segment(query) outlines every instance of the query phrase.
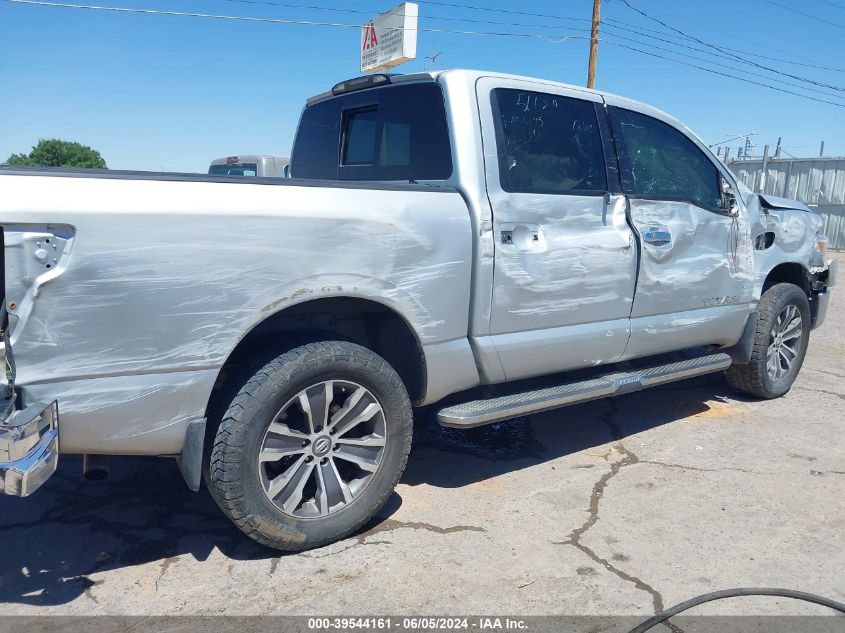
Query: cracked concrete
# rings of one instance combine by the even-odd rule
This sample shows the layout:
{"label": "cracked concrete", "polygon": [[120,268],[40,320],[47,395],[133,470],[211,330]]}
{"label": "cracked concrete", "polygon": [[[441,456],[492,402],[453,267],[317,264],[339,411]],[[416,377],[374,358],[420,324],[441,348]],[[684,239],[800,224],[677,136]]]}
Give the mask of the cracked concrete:
{"label": "cracked concrete", "polygon": [[[583,524],[574,530],[562,541],[556,541],[552,544],[563,545],[571,545],[584,553],[592,560],[623,580],[631,583],[638,589],[650,595],[655,613],[662,611],[665,607],[661,594],[641,579],[628,574],[597,554],[592,549],[581,542],[581,537],[594,526],[599,519],[599,505],[605,489],[609,482],[624,467],[639,463],[638,457],[625,448],[620,442],[614,445],[614,450],[624,456],[620,460],[613,462],[609,471],[603,475],[595,484],[590,499],[589,516]],[[615,554],[615,560],[627,560],[627,556],[620,554]]]}
{"label": "cracked concrete", "polygon": [[[612,451],[622,456],[611,464],[610,469],[595,483],[590,497],[589,514],[584,523],[575,529],[562,541],[552,541],[556,545],[569,545],[575,547],[608,571],[624,581],[631,583],[637,589],[646,593],[651,597],[654,613],[659,613],[666,608],[661,593],[642,579],[627,573],[617,565],[600,556],[592,549],[582,542],[582,536],[594,526],[599,520],[600,503],[605,490],[611,481],[623,468],[642,463],[638,456],[626,448],[622,442],[622,433],[615,419],[618,409],[618,399],[607,400],[608,409],[603,419],[612,434],[613,439],[618,441],[603,458],[608,459]],[[621,553],[614,553],[610,559],[616,563],[627,562],[631,557]],[[684,633],[674,623],[669,622],[664,625],[674,633]],[[645,462],[655,465],[684,468],[684,466],[659,462]],[[590,568],[577,568],[576,572],[584,576]]]}
{"label": "cracked concrete", "polygon": [[[464,613],[646,616],[701,593],[737,586],[782,586],[845,600],[845,550],[841,529],[845,521],[845,382],[845,289],[836,289],[825,327],[813,334],[805,368],[793,390],[781,399],[764,402],[739,397],[717,375],[467,431],[438,428],[430,411],[417,411],[414,446],[405,476],[379,517],[353,537],[319,550],[283,556],[251,543],[226,521],[205,492],[190,493],[171,460],[129,458],[113,460],[110,480],[88,485],[80,477],[81,459],[63,457],[57,474],[38,494],[26,499],[0,498],[0,528],[10,546],[0,562],[0,614],[399,614]],[[827,614],[824,609],[789,600],[751,598],[706,604],[697,613],[732,614]]]}
{"label": "cracked concrete", "polygon": [[399,521],[391,519],[384,519],[354,538],[352,543],[336,551],[332,551],[335,546],[330,546],[310,552],[303,552],[302,556],[314,558],[324,558],[342,553],[354,547],[362,545],[372,545],[391,544],[391,541],[368,541],[369,537],[375,534],[381,534],[401,529],[422,530],[439,534],[450,534],[458,532],[487,532],[484,528],[477,526],[458,525],[446,527],[441,527],[428,523],[421,522]]}

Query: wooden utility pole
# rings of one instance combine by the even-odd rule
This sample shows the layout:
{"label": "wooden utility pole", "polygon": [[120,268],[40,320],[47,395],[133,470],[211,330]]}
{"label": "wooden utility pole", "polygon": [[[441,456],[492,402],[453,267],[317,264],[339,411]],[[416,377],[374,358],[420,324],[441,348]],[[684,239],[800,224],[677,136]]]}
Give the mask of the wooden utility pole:
{"label": "wooden utility pole", "polygon": [[598,41],[600,17],[601,0],[593,0],[592,28],[591,33],[589,60],[587,87],[591,89],[595,87],[595,76],[597,56]]}

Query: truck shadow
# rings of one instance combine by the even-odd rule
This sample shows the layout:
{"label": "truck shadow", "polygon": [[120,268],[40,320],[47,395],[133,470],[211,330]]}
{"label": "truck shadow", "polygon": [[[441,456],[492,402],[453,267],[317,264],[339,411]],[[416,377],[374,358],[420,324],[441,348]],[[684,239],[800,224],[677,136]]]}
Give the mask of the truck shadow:
{"label": "truck shadow", "polygon": [[[86,483],[81,478],[81,457],[64,456],[57,473],[32,497],[21,499],[0,496],[0,524],[6,548],[0,564],[0,602],[40,606],[63,605],[85,595],[96,601],[90,589],[100,583],[89,578],[94,573],[160,561],[163,572],[175,557],[189,555],[203,562],[217,549],[226,557],[236,560],[272,559],[280,555],[242,535],[221,513],[205,490],[189,492],[172,460],[149,458],[113,458],[110,477],[104,482]],[[433,410],[417,410],[414,447],[402,482],[409,485],[425,484],[452,489],[568,455],[708,410],[707,402],[718,401],[728,394],[728,388],[719,378],[694,379],[662,391],[674,390],[673,396],[649,401],[658,390],[624,396],[612,402],[596,402],[480,428],[462,431],[438,427]],[[401,495],[395,493],[383,510],[361,532],[376,529],[402,505]],[[625,415],[628,409],[636,409],[636,415]]]}
{"label": "truck shadow", "polygon": [[81,478],[82,457],[63,456],[58,471],[34,496],[22,499],[0,497],[0,527],[8,545],[0,564],[0,601],[42,606],[65,604],[84,594],[96,583],[88,577],[95,572],[127,567],[159,560],[165,565],[174,556],[191,554],[198,560],[206,560],[216,547],[228,557],[242,560],[274,557],[279,554],[244,537],[221,513],[205,489],[196,494],[187,489],[173,460],[151,458],[112,458],[110,478],[102,482],[88,483]]}
{"label": "truck shadow", "polygon": [[447,488],[457,488],[498,476],[511,471],[583,451],[685,418],[706,416],[713,413],[711,406],[715,402],[722,410],[728,398],[733,401],[744,401],[748,399],[730,390],[720,375],[709,375],[624,396],[585,403],[476,428],[456,429],[441,427],[436,420],[436,408],[419,409],[415,415],[414,448],[402,481],[409,485],[425,484]]}

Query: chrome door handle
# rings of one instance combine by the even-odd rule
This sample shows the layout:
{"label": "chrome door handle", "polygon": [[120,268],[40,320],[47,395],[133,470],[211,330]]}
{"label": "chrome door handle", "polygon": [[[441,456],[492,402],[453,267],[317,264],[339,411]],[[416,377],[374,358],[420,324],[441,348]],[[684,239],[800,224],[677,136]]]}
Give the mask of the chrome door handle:
{"label": "chrome door handle", "polygon": [[500,231],[500,240],[502,245],[511,246],[520,251],[533,251],[541,247],[541,230],[538,224],[517,224],[506,226],[514,228],[505,229]]}
{"label": "chrome door handle", "polygon": [[671,243],[671,233],[666,230],[655,230],[644,231],[643,235],[643,239],[646,243],[658,246],[664,246]]}

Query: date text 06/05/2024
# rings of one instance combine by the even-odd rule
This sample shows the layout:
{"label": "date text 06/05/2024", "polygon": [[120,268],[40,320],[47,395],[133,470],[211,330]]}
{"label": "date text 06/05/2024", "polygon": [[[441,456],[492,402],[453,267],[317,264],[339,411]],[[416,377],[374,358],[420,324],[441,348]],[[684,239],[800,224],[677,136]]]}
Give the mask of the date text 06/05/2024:
{"label": "date text 06/05/2024", "polygon": [[307,624],[309,630],[461,630],[493,630],[510,631],[525,630],[527,626],[525,621],[517,618],[499,617],[479,617],[473,618],[461,617],[332,617],[330,618],[309,618]]}

